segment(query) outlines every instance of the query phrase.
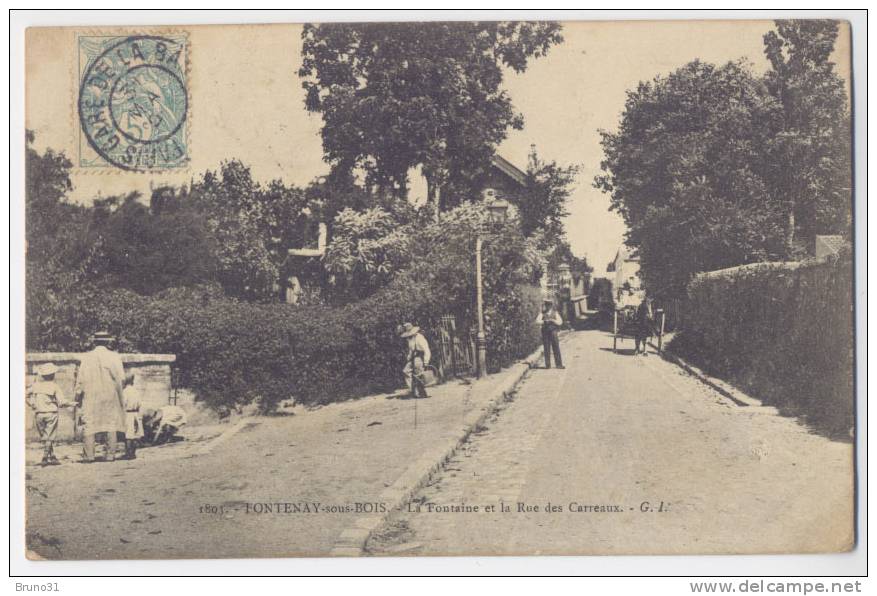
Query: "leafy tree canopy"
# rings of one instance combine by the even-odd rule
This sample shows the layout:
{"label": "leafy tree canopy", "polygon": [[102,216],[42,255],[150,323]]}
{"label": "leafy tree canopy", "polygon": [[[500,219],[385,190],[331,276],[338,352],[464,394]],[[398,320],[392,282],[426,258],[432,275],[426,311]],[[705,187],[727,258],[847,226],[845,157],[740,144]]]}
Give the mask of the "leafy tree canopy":
{"label": "leafy tree canopy", "polygon": [[325,269],[336,277],[333,292],[341,292],[348,299],[363,298],[387,283],[411,262],[411,231],[400,223],[391,213],[379,207],[375,207],[360,212],[347,208],[334,219],[332,242],[328,245],[324,260]]}
{"label": "leafy tree canopy", "polygon": [[617,133],[601,131],[605,158],[601,165],[605,173],[597,177],[594,185],[611,195],[611,208],[620,212],[628,227],[627,243],[639,250],[644,280],[649,291],[659,294],[679,292],[695,272],[781,256],[781,207],[771,191],[769,161],[771,145],[782,124],[781,106],[743,62],[732,62],[720,67],[695,60],[666,76],[659,76],[629,92]]}
{"label": "leafy tree canopy", "polygon": [[522,236],[519,219],[513,218],[498,227],[489,223],[486,209],[482,203],[465,202],[445,213],[440,222],[417,219],[405,222],[384,209],[374,208],[361,212],[350,209],[341,212],[335,219],[332,238],[324,258],[325,268],[335,276],[333,291],[342,301],[351,301],[367,297],[402,276],[416,276],[418,281],[443,284],[446,294],[458,296],[473,284],[475,239],[480,235],[483,239],[483,253],[486,272],[488,265],[508,271],[485,273],[485,279],[501,279],[510,284],[532,282],[542,261],[536,243]]}
{"label": "leafy tree canopy", "polygon": [[680,294],[693,273],[756,261],[801,257],[804,247],[818,233],[848,233],[851,209],[849,112],[844,85],[829,59],[837,37],[837,23],[826,21],[776,21],[776,30],[765,35],[765,52],[773,68],[762,77],[756,77],[742,60],[718,66],[695,61],[629,91],[617,132],[602,132],[604,174],[595,178],[595,186],[611,195],[611,208],[620,212],[628,226],[627,243],[639,252],[646,289],[657,294]]}
{"label": "leafy tree canopy", "polygon": [[57,256],[53,250],[53,238],[66,232],[65,222],[76,209],[73,205],[63,202],[66,195],[72,188],[70,177],[71,161],[63,154],[49,149],[40,155],[33,146],[36,137],[32,131],[26,131],[25,182],[26,237],[28,253],[34,257],[45,260]]}
{"label": "leafy tree canopy", "polygon": [[547,162],[539,159],[535,149],[531,150],[525,181],[525,188],[523,192],[514,194],[511,199],[519,211],[523,233],[528,237],[539,231],[546,240],[563,238],[565,234],[563,219],[568,215],[567,202],[574,188],[574,182],[579,170],[578,166],[560,166],[555,161]]}
{"label": "leafy tree canopy", "polygon": [[849,234],[851,207],[851,136],[849,106],[844,82],[835,70],[835,65],[830,59],[838,34],[839,22],[822,20],[775,21],[776,30],[764,35],[765,53],[772,66],[764,78],[771,92],[782,103],[783,127],[776,140],[773,177],[779,194],[787,198],[786,242],[790,251],[794,251],[793,241],[796,235],[807,244],[815,234]]}
{"label": "leafy tree canopy", "polygon": [[223,162],[218,172],[208,171],[192,185],[189,195],[195,209],[202,214],[215,241],[218,279],[228,294],[246,299],[261,299],[270,297],[275,290],[281,265],[286,261],[286,248],[306,245],[312,235],[313,220],[307,193],[299,188],[284,185],[279,179],[264,186],[254,181],[249,167],[237,160]]}
{"label": "leafy tree canopy", "polygon": [[159,187],[154,190],[149,205],[137,193],[95,201],[86,240],[90,246],[99,247],[93,279],[105,286],[126,288],[142,294],[152,294],[169,288],[211,283],[215,281],[218,264],[215,257],[217,250],[215,238],[210,234],[204,216],[193,208],[185,193],[169,187]]}
{"label": "leafy tree canopy", "polygon": [[523,118],[514,111],[509,95],[502,87],[503,66],[522,73],[530,59],[544,55],[551,46],[562,41],[559,24],[550,22],[450,22],[446,23],[332,24],[306,25],[303,32],[303,63],[299,73],[306,91],[306,108],[323,116],[322,136],[325,159],[336,168],[348,171],[359,166],[366,172],[367,184],[400,196],[407,196],[409,170],[420,165],[428,185],[428,197],[434,208],[443,208],[472,197],[497,145],[505,138],[508,128],[522,128]]}

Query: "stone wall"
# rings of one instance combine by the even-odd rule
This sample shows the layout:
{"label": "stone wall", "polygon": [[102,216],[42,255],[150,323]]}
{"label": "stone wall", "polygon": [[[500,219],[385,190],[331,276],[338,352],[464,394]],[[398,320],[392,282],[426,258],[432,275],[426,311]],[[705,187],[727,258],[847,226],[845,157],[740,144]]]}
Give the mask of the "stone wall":
{"label": "stone wall", "polygon": [[[139,354],[120,354],[126,370],[134,373],[134,387],[140,394],[142,408],[156,408],[167,404],[173,399],[172,366],[177,357],[172,354]],[[82,353],[68,352],[28,353],[26,357],[26,384],[30,385],[36,378],[36,367],[47,362],[53,362],[60,369],[54,378],[67,398],[72,401],[76,374]],[[70,408],[61,410],[58,432],[58,440],[69,440],[73,438],[73,412]],[[37,440],[38,436],[33,424],[33,411],[26,407],[26,440]],[[22,399],[26,396],[22,393]]]}

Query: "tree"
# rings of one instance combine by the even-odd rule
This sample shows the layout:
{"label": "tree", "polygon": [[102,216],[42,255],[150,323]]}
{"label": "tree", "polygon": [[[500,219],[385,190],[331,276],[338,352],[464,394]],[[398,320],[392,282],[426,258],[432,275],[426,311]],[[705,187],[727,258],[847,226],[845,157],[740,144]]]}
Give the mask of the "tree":
{"label": "tree", "polygon": [[264,207],[259,200],[260,188],[252,178],[250,169],[239,161],[234,160],[222,163],[219,173],[208,171],[191,186],[191,197],[196,209],[203,213],[210,232],[216,241],[218,266],[217,277],[224,290],[229,295],[250,300],[266,298],[271,295],[278,278],[277,265],[269,250],[269,239],[259,221],[264,217]]}
{"label": "tree", "polygon": [[59,349],[79,345],[88,329],[87,314],[81,306],[88,297],[87,281],[95,274],[97,256],[101,246],[90,246],[83,240],[88,228],[89,214],[86,208],[66,202],[67,193],[72,189],[70,177],[71,162],[64,154],[48,149],[41,154],[33,146],[36,136],[29,130],[26,135],[25,174],[25,222],[26,252],[25,256],[26,292],[26,345],[28,349]]}
{"label": "tree", "polygon": [[325,158],[336,170],[364,169],[369,187],[381,192],[407,197],[409,170],[420,165],[428,187],[428,204],[437,211],[471,198],[497,146],[506,136],[508,128],[521,129],[524,120],[513,109],[510,97],[502,88],[503,66],[522,73],[530,59],[544,55],[552,45],[562,42],[559,24],[550,22],[460,22],[432,23],[335,23],[305,26],[303,31],[302,66],[299,73],[306,91],[306,109],[322,114],[324,124],[321,132]]}
{"label": "tree", "polygon": [[368,297],[381,288],[400,283],[399,278],[409,279],[414,283],[427,283],[456,304],[468,315],[474,286],[474,253],[476,236],[482,235],[485,284],[485,293],[494,282],[503,288],[532,283],[539,271],[542,255],[521,232],[519,219],[513,218],[501,226],[489,226],[486,206],[469,201],[447,211],[439,222],[418,219],[413,221],[401,220],[384,209],[374,208],[359,212],[347,208],[336,217],[333,228],[334,234],[323,260],[324,266],[335,278],[331,294],[337,302],[352,302]]}
{"label": "tree", "polygon": [[548,254],[546,261],[549,270],[556,271],[559,265],[564,264],[570,266],[570,271],[576,274],[584,274],[593,272],[593,267],[589,265],[586,257],[577,257],[573,252],[569,242],[562,238],[555,241],[555,244]]}
{"label": "tree", "polygon": [[610,194],[611,208],[621,213],[628,227],[627,242],[641,257],[641,273],[648,291],[657,295],[679,295],[696,272],[780,257],[784,255],[782,205],[771,189],[773,143],[782,126],[782,107],[763,84],[741,60],[720,67],[695,60],[670,74],[641,84],[629,92],[617,133],[601,131],[605,159],[600,166],[605,173],[596,177],[594,186]]}
{"label": "tree", "polygon": [[764,35],[765,53],[772,66],[765,79],[769,89],[782,105],[782,129],[775,139],[772,177],[778,195],[786,198],[786,243],[789,251],[793,253],[796,234],[809,243],[816,234],[849,233],[851,206],[851,149],[850,116],[844,82],[835,71],[835,65],[830,60],[838,34],[838,22],[824,20],[789,20],[775,22],[776,30]]}
{"label": "tree", "polygon": [[250,300],[269,299],[274,293],[279,276],[279,271],[286,258],[286,248],[300,246],[305,242],[311,223],[308,197],[304,190],[286,186],[278,179],[264,187],[253,180],[249,167],[236,159],[222,163],[219,172],[208,171],[192,185],[189,195],[194,207],[204,217],[216,248],[218,280],[229,295]]}
{"label": "tree", "polygon": [[524,235],[529,237],[540,231],[547,242],[562,240],[565,234],[563,220],[569,213],[566,207],[567,201],[573,190],[573,184],[579,170],[578,166],[559,166],[556,161],[546,162],[540,159],[534,147],[530,153],[525,182],[525,191],[512,195],[511,200],[518,210]]}
{"label": "tree", "polygon": [[59,154],[49,148],[41,155],[34,149],[35,135],[32,131],[26,131],[25,184],[25,208],[26,226],[25,230],[28,256],[35,260],[46,260],[56,254],[56,239],[59,233],[63,233],[66,220],[66,212],[73,211],[73,206],[64,202],[66,195],[72,188],[70,173],[73,164],[63,153]]}
{"label": "tree", "polygon": [[151,294],[175,287],[185,287],[215,282],[218,263],[216,258],[217,246],[203,215],[193,208],[186,192],[169,187],[160,187],[153,190],[149,205],[142,201],[139,193],[96,201],[92,210],[92,218],[87,239],[88,244],[101,247],[99,258],[99,282],[105,286],[126,288],[141,294]]}
{"label": "tree", "polygon": [[394,218],[392,214],[377,207],[360,212],[348,208],[341,212],[334,220],[332,241],[328,245],[323,261],[326,271],[335,276],[334,293],[339,298],[346,301],[364,298],[383,286],[411,262],[411,234],[409,229]]}

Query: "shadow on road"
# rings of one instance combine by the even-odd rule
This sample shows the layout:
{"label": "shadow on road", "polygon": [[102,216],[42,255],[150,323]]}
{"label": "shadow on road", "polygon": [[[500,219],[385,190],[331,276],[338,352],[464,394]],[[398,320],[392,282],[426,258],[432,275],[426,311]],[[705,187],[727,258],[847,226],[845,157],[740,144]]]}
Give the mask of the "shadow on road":
{"label": "shadow on road", "polygon": [[635,348],[620,348],[616,350],[612,348],[604,347],[598,349],[602,351],[613,352],[618,355],[623,356],[632,356],[636,355]]}

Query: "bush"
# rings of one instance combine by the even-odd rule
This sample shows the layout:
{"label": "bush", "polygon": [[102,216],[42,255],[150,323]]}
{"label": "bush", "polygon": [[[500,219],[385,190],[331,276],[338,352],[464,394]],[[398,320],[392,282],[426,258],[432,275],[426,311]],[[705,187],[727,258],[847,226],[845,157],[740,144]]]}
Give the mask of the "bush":
{"label": "bush", "polygon": [[[280,401],[293,397],[299,403],[316,404],[336,401],[371,392],[398,388],[402,384],[401,370],[404,365],[404,342],[395,334],[399,321],[412,320],[420,324],[435,347],[434,329],[447,299],[425,284],[388,287],[367,299],[343,308],[303,307],[281,304],[256,304],[231,300],[203,288],[169,291],[150,297],[119,289],[102,296],[94,320],[117,335],[122,351],[176,353],[180,384],[193,389],[200,398],[215,407],[259,401],[262,410],[271,410]],[[493,369],[505,364],[536,346],[535,334],[528,334],[539,295],[533,288],[524,287],[501,298],[508,309],[508,318],[490,316],[489,352]]]}
{"label": "bush", "polygon": [[804,415],[811,424],[830,433],[846,433],[853,424],[853,327],[851,262],[848,257],[828,262],[782,263],[761,263],[703,274],[695,278],[689,286],[680,333],[668,348],[687,358],[710,374],[725,378],[767,403]]}
{"label": "bush", "polygon": [[[81,331],[107,328],[118,337],[122,352],[176,353],[180,385],[193,389],[199,398],[215,408],[258,401],[262,410],[271,410],[278,402],[292,397],[300,403],[320,404],[401,386],[405,344],[396,336],[396,326],[404,320],[419,323],[435,348],[438,318],[447,312],[466,313],[466,308],[443,292],[439,284],[414,279],[413,270],[365,300],[340,308],[248,303],[228,298],[216,287],[178,288],[146,297],[123,289],[103,291],[93,288],[76,293],[85,299],[76,302],[77,309],[60,311],[71,318],[65,327],[80,330],[79,338],[64,345],[31,343],[28,348],[84,349],[86,337]],[[486,306],[489,367],[495,370],[530,351],[539,342],[532,315],[538,308],[538,289],[519,285],[508,292],[492,296]],[[468,320],[460,318],[464,330]]]}
{"label": "bush", "polygon": [[[300,307],[283,304],[256,304],[237,301],[197,289],[175,290],[148,298],[120,289],[104,296],[97,319],[118,336],[123,351],[175,353],[181,384],[194,390],[199,398],[214,406],[227,406],[259,400],[262,410],[270,410],[280,401],[293,397],[301,403],[320,403],[339,400],[359,392],[398,386],[401,379],[401,344],[395,334],[395,325],[419,305],[400,296],[386,296],[384,303],[376,300],[360,303],[357,308]],[[422,299],[427,293],[420,292],[414,295]]]}
{"label": "bush", "polygon": [[[250,303],[227,297],[217,285],[176,288],[145,296],[123,289],[101,289],[87,285],[71,286],[65,296],[36,292],[28,295],[28,349],[83,349],[89,331],[106,328],[119,338],[122,351],[176,354],[179,383],[195,391],[199,398],[216,407],[258,401],[263,410],[269,410],[281,401],[292,397],[301,403],[325,403],[380,390],[395,389],[403,383],[404,344],[396,334],[396,325],[408,320],[423,328],[433,348],[437,345],[434,331],[442,315],[455,314],[461,331],[475,327],[474,237],[479,229],[485,240],[483,249],[485,313],[489,369],[495,370],[530,352],[539,342],[535,317],[539,307],[539,289],[526,284],[530,278],[526,242],[515,223],[488,231],[479,228],[482,209],[469,205],[444,215],[442,222],[417,231],[420,245],[428,248],[417,254],[411,266],[396,275],[388,284],[363,300],[341,307]],[[54,333],[56,329],[79,331],[78,335]]]}
{"label": "bush", "polygon": [[485,323],[488,353],[488,370],[492,372],[516,360],[526,356],[539,346],[541,341],[540,326],[535,322],[536,316],[540,311],[542,299],[541,288],[527,285],[518,285],[510,292],[492,296],[485,308]]}

